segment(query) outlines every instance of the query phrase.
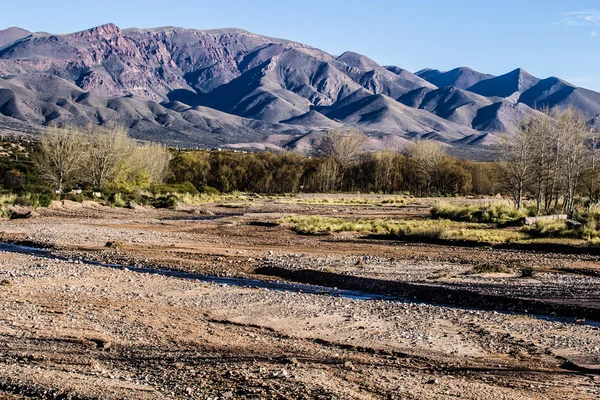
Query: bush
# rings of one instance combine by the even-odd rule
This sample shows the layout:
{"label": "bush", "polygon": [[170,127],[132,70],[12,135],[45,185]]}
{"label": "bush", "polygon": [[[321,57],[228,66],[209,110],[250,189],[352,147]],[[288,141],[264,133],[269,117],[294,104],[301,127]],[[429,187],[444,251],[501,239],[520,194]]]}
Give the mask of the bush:
{"label": "bush", "polygon": [[151,201],[151,205],[156,208],[169,208],[171,209],[176,207],[178,202],[177,198],[174,196],[170,195],[166,195],[164,196],[160,196],[156,198]]}
{"label": "bush", "polygon": [[15,199],[13,204],[19,206],[29,207],[33,205],[33,204],[29,197],[21,196],[20,196]]}
{"label": "bush", "polygon": [[114,207],[118,207],[120,208],[125,207],[127,203],[126,202],[123,198],[122,194],[120,193],[114,193],[110,195],[108,200],[110,204]]}
{"label": "bush", "polygon": [[446,202],[438,202],[431,210],[432,218],[447,219],[454,221],[463,222],[494,223],[502,226],[515,225],[521,222],[525,215],[524,213],[505,203],[495,203],[481,206],[471,205],[456,206]]}
{"label": "bush", "polygon": [[533,267],[528,266],[521,269],[521,277],[524,278],[530,278],[535,276],[535,271]]}
{"label": "bush", "polygon": [[528,234],[534,237],[543,238],[576,238],[580,235],[576,231],[570,230],[568,228],[565,220],[538,220],[534,226],[524,229]]}
{"label": "bush", "polygon": [[213,187],[209,186],[203,186],[202,189],[202,193],[210,195],[220,195],[220,191],[217,189]]}
{"label": "bush", "polygon": [[49,194],[43,193],[39,194],[34,194],[31,196],[31,200],[34,207],[47,207],[51,206],[52,198]]}
{"label": "bush", "polygon": [[178,194],[186,194],[197,195],[198,191],[191,182],[185,182],[178,184],[157,184],[152,186],[147,190],[151,193],[155,195]]}
{"label": "bush", "polygon": [[483,263],[485,264],[480,264],[475,266],[468,271],[469,274],[475,274],[496,273],[502,273],[507,271],[507,270],[504,266],[497,264],[487,263]]}
{"label": "bush", "polygon": [[63,195],[62,198],[63,200],[67,200],[75,202],[82,203],[85,199],[84,195],[83,194],[79,194],[69,193],[70,194]]}

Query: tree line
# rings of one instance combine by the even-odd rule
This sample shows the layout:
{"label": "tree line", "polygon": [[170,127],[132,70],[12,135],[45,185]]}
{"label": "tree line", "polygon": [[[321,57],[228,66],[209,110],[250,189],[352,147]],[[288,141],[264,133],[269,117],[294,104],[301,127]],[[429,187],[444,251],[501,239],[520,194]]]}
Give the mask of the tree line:
{"label": "tree line", "polygon": [[503,184],[502,189],[512,197],[517,209],[522,207],[524,198],[530,198],[535,201],[537,213],[549,213],[555,211],[574,213],[579,202],[589,209],[598,203],[600,196],[598,154],[598,148],[600,137],[597,130],[593,128],[583,115],[572,108],[561,110],[543,110],[521,122],[517,131],[513,134],[501,137],[498,147],[500,158],[499,169]]}
{"label": "tree line", "polygon": [[410,193],[415,195],[496,194],[500,187],[496,178],[498,169],[496,163],[461,160],[448,155],[442,144],[431,141],[417,141],[402,151],[392,149],[375,152],[365,152],[367,137],[359,132],[347,132],[336,130],[326,132],[313,154],[305,155],[294,152],[251,152],[195,150],[176,150],[152,143],[141,143],[127,136],[127,130],[118,126],[107,127],[91,126],[85,128],[68,126],[61,128],[52,128],[43,134],[38,141],[18,143],[3,142],[5,156],[0,158],[0,186],[4,192],[27,193],[45,193],[53,197],[72,190],[130,193],[147,190],[154,185],[166,183],[185,190],[230,192],[239,191],[273,194],[308,192],[322,193],[339,191],[370,193]]}
{"label": "tree line", "polygon": [[409,192],[418,196],[466,194],[495,194],[498,187],[495,164],[462,160],[449,156],[441,143],[430,141],[417,141],[402,152],[393,149],[375,152],[364,152],[367,137],[359,132],[348,132],[333,130],[324,135],[314,154],[308,156],[290,152],[278,153],[266,152],[246,153],[223,151],[185,150],[177,151],[173,156],[167,181],[173,184],[189,182],[201,191],[208,186],[221,192],[244,191],[275,194],[305,192],[310,193],[343,192],[384,193]]}
{"label": "tree line", "polygon": [[540,112],[521,122],[516,133],[501,137],[497,147],[498,162],[477,162],[455,158],[446,153],[444,144],[426,140],[413,141],[401,151],[394,149],[372,152],[365,151],[368,139],[363,133],[334,130],[324,133],[314,152],[308,155],[291,152],[253,152],[168,149],[161,145],[139,142],[129,137],[125,128],[92,126],[85,128],[68,127],[50,129],[28,150],[13,144],[14,160],[0,159],[0,185],[6,190],[35,192],[45,187],[49,193],[62,192],[75,188],[116,193],[129,193],[147,190],[155,185],[165,183],[182,190],[232,192],[239,191],[273,194],[312,192],[408,193],[418,196],[457,195],[480,194],[485,195],[506,194],[512,197],[517,208],[522,208],[524,199],[534,200],[538,214],[558,211],[573,212],[578,205],[592,206],[600,201],[598,147],[600,136],[581,115],[572,109]]}

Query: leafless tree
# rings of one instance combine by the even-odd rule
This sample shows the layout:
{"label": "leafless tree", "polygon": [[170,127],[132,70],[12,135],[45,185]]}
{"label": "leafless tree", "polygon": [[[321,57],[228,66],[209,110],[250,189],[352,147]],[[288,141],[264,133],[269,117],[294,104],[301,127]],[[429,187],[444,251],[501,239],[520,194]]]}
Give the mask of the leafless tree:
{"label": "leafless tree", "polygon": [[408,154],[415,166],[417,172],[425,182],[426,186],[426,192],[430,194],[433,183],[437,181],[437,178],[445,159],[447,153],[439,142],[428,140],[417,140],[408,150]]}
{"label": "leafless tree", "polygon": [[531,126],[524,122],[518,131],[511,135],[500,136],[498,147],[501,160],[501,173],[503,178],[503,182],[513,198],[517,209],[522,208],[522,201],[526,187],[530,180],[532,175],[532,165],[534,140],[533,142],[531,132]]}
{"label": "leafless tree", "polygon": [[564,139],[564,144],[562,148],[563,169],[562,170],[565,183],[565,190],[563,208],[564,211],[571,213],[574,209],[575,192],[577,188],[581,174],[585,167],[588,153],[586,147],[586,143],[589,136],[589,126],[583,115],[571,108],[568,109],[558,114],[556,121],[556,127],[559,133]]}
{"label": "leafless tree", "polygon": [[584,182],[588,197],[587,208],[589,212],[594,205],[598,204],[600,195],[597,182],[600,178],[600,160],[598,159],[600,151],[598,147],[600,146],[600,132],[596,129],[590,129],[590,135],[587,143],[588,153],[588,167],[584,174]]}
{"label": "leafless tree", "polygon": [[356,131],[329,130],[322,138],[317,150],[321,154],[331,158],[338,164],[338,181],[343,182],[345,173],[350,165],[360,154],[363,151],[367,138],[363,133]]}
{"label": "leafless tree", "polygon": [[89,180],[93,187],[98,188],[104,187],[108,181],[114,179],[117,173],[119,168],[127,158],[131,156],[135,144],[133,140],[129,138],[125,129],[119,126],[109,128],[103,127],[93,127],[88,128],[88,133],[90,145],[87,154],[87,175]]}
{"label": "leafless tree", "polygon": [[148,174],[152,183],[162,183],[165,179],[168,173],[169,163],[172,157],[167,147],[154,143],[147,143],[145,144],[138,144],[134,152],[134,158]]}
{"label": "leafless tree", "polygon": [[529,137],[532,145],[529,149],[533,152],[529,158],[532,164],[531,172],[532,176],[531,179],[533,186],[532,191],[536,199],[536,211],[539,215],[547,198],[546,191],[553,176],[553,170],[555,166],[556,158],[554,153],[557,151],[557,131],[553,120],[549,114],[549,110],[547,109],[527,119],[522,122],[520,128],[523,134]]}
{"label": "leafless tree", "polygon": [[86,157],[86,151],[88,148],[87,138],[80,129],[72,127],[60,128],[55,127],[44,133],[40,139],[39,146],[39,152],[36,163],[44,178],[53,184],[56,190],[61,191],[68,185],[74,182],[81,174]]}

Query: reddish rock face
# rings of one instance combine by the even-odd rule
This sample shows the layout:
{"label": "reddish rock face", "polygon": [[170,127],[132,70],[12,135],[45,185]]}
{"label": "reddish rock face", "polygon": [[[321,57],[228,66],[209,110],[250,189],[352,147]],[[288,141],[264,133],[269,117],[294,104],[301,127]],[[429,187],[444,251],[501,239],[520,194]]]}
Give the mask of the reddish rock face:
{"label": "reddish rock face", "polygon": [[[112,23],[88,30],[66,35],[34,35],[4,50],[0,55],[0,74],[5,75],[35,73],[50,73],[66,79],[86,90],[102,96],[120,96],[133,94],[157,101],[167,100],[167,94],[175,89],[195,90],[186,80],[185,75],[212,66],[212,73],[203,75],[204,80],[194,82],[200,86],[218,86],[240,75],[237,65],[251,50],[270,44],[272,40],[238,31],[214,33],[181,29],[145,30],[122,30]],[[287,47],[295,45],[290,42]]]}

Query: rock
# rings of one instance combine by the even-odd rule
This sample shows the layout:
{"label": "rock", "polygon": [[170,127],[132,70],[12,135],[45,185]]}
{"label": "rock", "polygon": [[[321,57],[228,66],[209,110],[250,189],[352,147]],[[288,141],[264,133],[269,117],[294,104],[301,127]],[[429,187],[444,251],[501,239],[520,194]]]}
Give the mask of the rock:
{"label": "rock", "polygon": [[233,392],[229,391],[223,393],[221,393],[220,397],[223,399],[229,399],[234,397]]}
{"label": "rock", "polygon": [[124,243],[119,241],[108,241],[110,242],[106,242],[105,246],[106,248],[119,249],[124,247]]}
{"label": "rock", "polygon": [[143,206],[140,205],[132,201],[131,201],[127,203],[126,208],[134,210],[142,210],[144,209]]}
{"label": "rock", "polygon": [[346,361],[344,364],[344,368],[348,369],[349,370],[354,370],[354,367],[351,361]]}
{"label": "rock", "polygon": [[567,219],[566,222],[568,228],[571,229],[578,229],[582,227],[584,225],[580,222],[572,219]]}

